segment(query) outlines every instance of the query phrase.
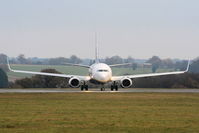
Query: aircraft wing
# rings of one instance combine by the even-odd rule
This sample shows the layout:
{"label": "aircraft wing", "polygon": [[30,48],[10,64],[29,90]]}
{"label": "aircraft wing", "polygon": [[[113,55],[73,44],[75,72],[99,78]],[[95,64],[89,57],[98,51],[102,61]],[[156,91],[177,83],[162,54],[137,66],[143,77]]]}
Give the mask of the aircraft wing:
{"label": "aircraft wing", "polygon": [[65,63],[62,65],[75,66],[87,68],[89,68],[91,67],[87,65],[75,64],[69,63]]}
{"label": "aircraft wing", "polygon": [[138,78],[153,77],[157,76],[172,75],[183,74],[187,72],[188,72],[190,64],[190,59],[187,66],[187,69],[184,71],[179,71],[171,72],[157,73],[143,74],[132,75],[118,76],[114,76],[112,77],[112,81],[115,81],[120,80],[124,78],[128,78],[133,79]]}
{"label": "aircraft wing", "polygon": [[7,58],[7,62],[9,70],[13,72],[19,73],[23,73],[37,75],[51,76],[58,77],[69,78],[76,77],[82,80],[87,80],[85,81],[90,80],[90,77],[89,76],[85,76],[73,75],[59,74],[53,73],[39,72],[28,71],[18,70],[13,70],[10,66],[8,59]]}
{"label": "aircraft wing", "polygon": [[122,66],[131,65],[133,63],[125,63],[121,64],[116,64],[110,65],[108,66],[113,67]]}

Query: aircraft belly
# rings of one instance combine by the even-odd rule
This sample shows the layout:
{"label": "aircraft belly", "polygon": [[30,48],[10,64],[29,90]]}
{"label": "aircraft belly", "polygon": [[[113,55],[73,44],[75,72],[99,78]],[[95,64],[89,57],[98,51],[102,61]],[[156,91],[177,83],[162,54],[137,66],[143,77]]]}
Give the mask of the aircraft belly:
{"label": "aircraft belly", "polygon": [[105,80],[107,81],[103,80],[104,81],[100,80],[92,79],[89,81],[94,84],[105,84],[111,80]]}

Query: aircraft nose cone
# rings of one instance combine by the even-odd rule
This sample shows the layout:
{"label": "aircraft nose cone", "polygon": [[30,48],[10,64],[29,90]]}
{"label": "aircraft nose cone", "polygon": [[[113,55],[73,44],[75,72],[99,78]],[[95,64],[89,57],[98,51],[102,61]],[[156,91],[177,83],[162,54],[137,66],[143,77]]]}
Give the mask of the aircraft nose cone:
{"label": "aircraft nose cone", "polygon": [[98,80],[104,82],[106,82],[108,79],[108,75],[106,74],[102,74],[102,73],[98,75]]}
{"label": "aircraft nose cone", "polygon": [[101,80],[105,80],[107,77],[107,75],[105,74],[101,74],[100,77]]}

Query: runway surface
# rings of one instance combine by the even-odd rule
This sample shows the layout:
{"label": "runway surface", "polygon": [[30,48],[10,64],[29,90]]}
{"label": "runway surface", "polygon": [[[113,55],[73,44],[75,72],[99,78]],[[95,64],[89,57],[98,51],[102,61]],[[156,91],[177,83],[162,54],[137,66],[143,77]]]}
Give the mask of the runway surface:
{"label": "runway surface", "polygon": [[119,89],[119,91],[110,91],[110,89],[106,89],[106,91],[100,91],[100,89],[91,89],[88,91],[82,91],[79,89],[0,89],[0,93],[137,93],[141,92],[154,93],[154,92],[157,93],[199,93],[199,89]]}

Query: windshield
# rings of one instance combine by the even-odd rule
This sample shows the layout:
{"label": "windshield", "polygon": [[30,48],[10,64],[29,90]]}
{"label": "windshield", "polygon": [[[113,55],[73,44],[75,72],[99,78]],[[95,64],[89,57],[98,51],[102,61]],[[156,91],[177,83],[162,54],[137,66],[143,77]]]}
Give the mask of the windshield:
{"label": "windshield", "polygon": [[100,70],[97,71],[99,72],[108,72],[108,70],[102,69]]}

